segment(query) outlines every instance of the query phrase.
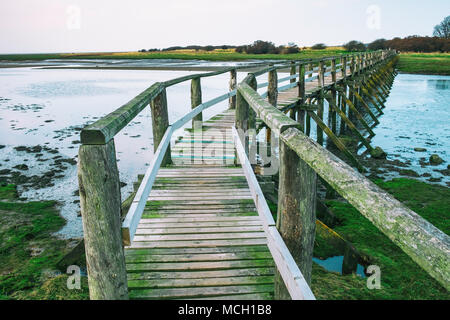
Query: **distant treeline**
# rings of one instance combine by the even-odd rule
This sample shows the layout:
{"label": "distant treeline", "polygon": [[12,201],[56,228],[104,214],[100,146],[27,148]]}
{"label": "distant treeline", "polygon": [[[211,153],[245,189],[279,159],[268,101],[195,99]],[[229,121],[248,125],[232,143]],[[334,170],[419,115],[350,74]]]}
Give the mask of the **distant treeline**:
{"label": "distant treeline", "polygon": [[388,48],[403,52],[450,52],[450,39],[447,38],[435,37],[410,36],[402,39],[397,37],[391,40],[381,39],[376,40],[368,45],[368,49],[371,50],[387,49]]}
{"label": "distant treeline", "polygon": [[237,53],[260,54],[279,54],[298,53],[299,49],[296,44],[290,43],[287,45],[275,46],[275,44],[267,41],[257,40],[252,44],[239,46],[227,45],[211,46],[213,45],[201,46],[197,45],[181,46],[174,46],[162,49],[152,48],[154,49],[142,49],[138,52],[154,52],[158,51],[161,52],[168,51],[185,50],[208,51],[212,51],[218,49],[234,49]]}
{"label": "distant treeline", "polygon": [[238,46],[226,45],[213,46],[211,45],[204,46],[194,45],[191,45],[187,46],[174,46],[166,48],[160,49],[155,48],[151,49],[142,49],[138,51],[141,52],[154,52],[158,51],[162,52],[166,51],[185,50],[208,51],[212,51],[216,49],[234,49]]}
{"label": "distant treeline", "polygon": [[[393,49],[404,52],[450,52],[450,38],[434,37],[410,36],[405,38],[395,38],[391,40],[381,39],[376,40],[371,43],[367,44],[354,40],[343,45],[345,50],[351,52],[359,52],[368,50]],[[201,46],[197,45],[181,46],[174,46],[162,49],[143,49],[138,52],[160,52],[182,50],[211,51],[218,49],[234,49],[237,53],[258,54],[291,54],[300,52],[301,50],[296,44],[292,43],[286,45],[276,46],[273,42],[258,40],[252,44],[239,46],[227,45],[211,46],[213,45]],[[322,50],[328,48],[324,43],[319,43],[309,48],[313,50]],[[301,49],[307,49],[306,47]]]}

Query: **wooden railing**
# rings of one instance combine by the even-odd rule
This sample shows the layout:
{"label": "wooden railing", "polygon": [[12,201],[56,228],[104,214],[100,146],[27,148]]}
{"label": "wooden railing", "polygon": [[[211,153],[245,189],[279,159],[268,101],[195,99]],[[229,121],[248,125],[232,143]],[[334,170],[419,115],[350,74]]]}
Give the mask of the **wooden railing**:
{"label": "wooden railing", "polygon": [[[224,100],[229,99],[229,108],[236,109],[236,128],[246,131],[252,111],[267,125],[267,129],[280,136],[280,198],[307,199],[303,205],[308,211],[301,213],[283,202],[279,203],[280,213],[277,224],[280,235],[268,215],[267,206],[248,164],[246,153],[247,143],[236,139],[236,147],[259,212],[264,221],[270,248],[280,274],[278,282],[286,285],[288,294],[284,296],[280,288],[278,297],[313,299],[313,295],[309,287],[311,261],[303,261],[291,255],[293,243],[308,255],[312,255],[311,235],[315,224],[314,212],[316,172],[364,214],[372,218],[377,226],[384,222],[374,219],[378,208],[388,221],[382,231],[388,233],[401,222],[392,220],[399,214],[400,219],[406,219],[406,228],[415,227],[416,232],[422,237],[417,245],[428,250],[422,255],[414,247],[404,234],[403,243],[397,234],[391,237],[397,243],[426,270],[442,283],[448,284],[448,270],[443,269],[443,263],[448,263],[448,239],[440,233],[433,243],[424,244],[437,230],[422,219],[390,198],[383,203],[384,192],[374,188],[369,182],[323,148],[310,153],[307,159],[297,150],[311,146],[319,147],[301,132],[307,131],[308,119],[305,124],[292,119],[293,114],[305,121],[305,114],[317,111],[315,121],[320,123],[320,107],[314,108],[306,104],[306,99],[315,99],[320,103],[325,97],[333,107],[333,97],[328,97],[323,94],[326,89],[336,93],[336,75],[339,70],[343,77],[340,82],[347,81],[347,72],[351,72],[351,79],[365,73],[371,74],[382,68],[392,56],[391,52],[382,51],[378,52],[292,62],[281,62],[250,74],[237,88],[236,74],[238,69],[262,67],[265,63],[226,68],[214,72],[190,75],[155,84],[123,106],[82,130],[78,172],[90,293],[91,299],[127,299],[127,282],[123,246],[131,243],[146,202],[160,167],[171,163],[170,152],[170,139],[174,131],[180,128],[190,121],[201,120],[202,111]],[[122,222],[119,180],[115,154],[114,136],[138,115],[149,103],[152,108],[152,125],[155,154],[127,214]],[[191,80],[191,97],[192,111],[173,123],[169,125],[166,87]],[[201,97],[201,78],[218,75],[230,72],[230,84],[227,93],[203,103]],[[292,214],[290,218],[301,215],[298,221],[308,226],[300,242],[286,233],[282,217]],[[279,91],[287,90],[298,86],[299,101],[280,110],[273,106]],[[357,201],[348,184],[350,175],[366,187],[368,194],[366,205],[363,198],[359,197],[361,204]],[[380,105],[383,101],[381,93],[387,88],[373,86],[366,87]],[[320,91],[305,93],[305,83],[317,80],[319,84]],[[290,76],[277,80],[277,73],[279,69],[290,70]],[[258,85],[255,78],[266,73],[269,77],[269,82]],[[395,215],[383,209],[387,201],[395,211]],[[324,78],[332,75],[334,84],[324,85]],[[266,94],[259,95],[255,89],[268,87]],[[372,209],[366,207],[376,200],[379,205]],[[340,108],[337,112],[345,121],[346,115]],[[369,77],[368,82],[380,83],[375,77]],[[278,88],[278,84],[286,81],[290,83]],[[357,131],[348,118],[347,125]],[[430,261],[424,261],[426,254],[430,254]],[[361,135],[361,141],[365,141],[369,150],[370,145]],[[333,159],[328,168],[324,163]],[[323,159],[311,159],[312,154]],[[284,112],[291,112],[291,117],[286,116]],[[291,175],[290,184],[285,177]],[[325,128],[318,126],[318,133]],[[315,166],[319,163],[324,164],[320,168]],[[267,96],[269,103],[263,100]]]}
{"label": "wooden railing", "polygon": [[[450,286],[450,237],[398,201],[323,147],[320,135],[317,136],[317,142],[305,135],[304,116],[295,120],[285,114],[258,94],[255,89],[256,86],[255,74],[250,74],[238,86],[236,113],[236,129],[247,130],[245,119],[239,118],[253,112],[266,124],[268,128],[279,136],[280,153],[279,158],[279,178],[277,227],[290,252],[300,253],[294,258],[307,282],[310,283],[313,246],[314,242],[316,191],[317,175],[358,210],[427,272],[448,290]],[[323,99],[325,88],[323,81],[325,70],[320,60],[317,78],[320,82],[319,89],[306,95],[302,81],[299,81],[299,96],[301,101],[295,104],[298,111],[310,114],[318,123],[322,120],[319,114],[320,108],[302,107],[307,98],[316,97],[317,100]],[[362,62],[356,63],[352,56],[351,72],[355,75],[367,71],[369,76],[373,73],[376,78],[377,69],[371,64]],[[376,67],[382,71],[385,66],[389,66],[395,58],[394,54],[388,53],[385,60]],[[288,297],[283,286],[276,286],[276,296],[280,298]],[[334,82],[326,87],[333,91],[340,82],[347,83],[345,78],[338,81],[334,78]],[[332,63],[331,73],[337,73],[336,64]],[[302,64],[300,64],[300,75],[304,74]],[[243,139],[244,149],[249,149],[244,145],[249,142]],[[352,106],[352,102],[347,99],[348,105]],[[385,90],[382,85],[379,90]]]}

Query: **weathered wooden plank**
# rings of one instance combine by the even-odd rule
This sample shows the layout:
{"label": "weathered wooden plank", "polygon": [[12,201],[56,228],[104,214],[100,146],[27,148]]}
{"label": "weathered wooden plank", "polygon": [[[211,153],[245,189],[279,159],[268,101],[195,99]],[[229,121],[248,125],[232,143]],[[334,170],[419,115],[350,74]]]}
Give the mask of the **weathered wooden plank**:
{"label": "weathered wooden plank", "polygon": [[214,240],[235,239],[249,239],[264,238],[266,237],[264,232],[251,232],[247,233],[225,233],[203,234],[186,234],[178,235],[180,234],[158,235],[140,235],[136,234],[133,241],[135,242],[146,241],[174,241],[201,240],[205,240],[210,239]]}
{"label": "weathered wooden plank", "polygon": [[156,289],[134,290],[130,292],[130,297],[134,299],[152,299],[177,298],[210,297],[227,294],[248,294],[269,292],[273,292],[273,285],[265,285],[230,286],[206,287],[195,288],[197,287],[189,288]]}
{"label": "weathered wooden plank", "polygon": [[273,275],[274,271],[273,267],[259,267],[257,268],[229,269],[221,270],[216,270],[188,271],[190,272],[178,271],[166,272],[156,271],[136,273],[128,273],[128,281],[141,280],[164,279],[195,279],[218,278],[238,277],[255,276],[269,276]]}
{"label": "weathered wooden plank", "polygon": [[225,222],[207,222],[185,223],[180,222],[176,223],[142,223],[138,226],[138,230],[149,228],[174,228],[172,229],[181,228],[204,228],[209,227],[207,228],[225,227],[223,228],[232,227],[238,227],[253,226],[258,227],[263,225],[260,221],[245,221]]}
{"label": "weathered wooden plank", "polygon": [[243,260],[266,259],[273,259],[270,253],[268,250],[264,252],[239,252],[223,253],[201,254],[193,254],[171,255],[166,254],[164,255],[127,255],[127,263],[159,263],[163,262],[166,263],[170,262],[174,263],[189,262],[203,262],[226,261],[237,260],[241,261]]}
{"label": "weathered wooden plank", "polygon": [[[273,294],[271,293],[256,293],[252,294],[243,294],[225,295],[203,298],[195,298],[195,300],[272,300],[273,298]],[[182,299],[185,300],[192,300],[190,299]]]}
{"label": "weathered wooden plank", "polygon": [[[188,248],[155,248],[151,249],[139,248],[138,249],[130,248],[126,249],[125,252],[126,256],[143,255],[179,255],[202,254],[232,253],[239,253],[264,252],[268,252],[267,246],[263,245],[253,245],[249,246],[240,246],[218,247],[210,247]],[[223,275],[226,276],[238,276],[240,275],[234,274]],[[214,277],[218,277],[220,275],[214,275]]]}
{"label": "weathered wooden plank", "polygon": [[209,240],[187,241],[186,240],[180,241],[173,241],[155,242],[151,241],[145,242],[136,242],[132,244],[132,248],[190,248],[206,247],[229,246],[256,245],[263,245],[267,244],[267,240],[262,238],[252,239],[228,240]]}
{"label": "weathered wooden plank", "polygon": [[202,287],[233,286],[238,285],[250,285],[273,284],[273,276],[253,276],[251,277],[231,277],[191,279],[165,279],[143,280],[132,280],[128,281],[128,286],[130,289],[157,288],[184,288],[189,287],[193,288]]}

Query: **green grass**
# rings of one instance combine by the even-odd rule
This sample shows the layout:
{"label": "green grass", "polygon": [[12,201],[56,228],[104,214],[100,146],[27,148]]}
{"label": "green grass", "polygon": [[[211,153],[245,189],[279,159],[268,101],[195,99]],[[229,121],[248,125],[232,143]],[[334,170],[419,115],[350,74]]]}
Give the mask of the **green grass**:
{"label": "green grass", "polygon": [[211,52],[190,50],[181,50],[161,52],[122,52],[100,53],[77,53],[69,54],[65,53],[57,54],[12,54],[0,55],[0,60],[16,61],[33,60],[38,61],[48,59],[170,59],[193,60],[226,61],[233,61],[259,59],[284,60],[291,60],[323,57],[349,53],[340,48],[329,48],[322,50],[312,50],[306,49],[294,54],[253,54],[237,53],[232,50],[216,50]]}
{"label": "green grass", "polygon": [[[443,287],[422,269],[398,247],[383,234],[367,219],[360,214],[357,210],[347,203],[336,201],[328,201],[327,204],[341,221],[333,230],[352,243],[359,252],[370,257],[371,263],[381,267],[381,290],[368,290],[365,286],[366,280],[353,275],[343,276],[327,271],[316,265],[313,270],[313,290],[317,297],[323,299],[449,299],[450,295]],[[386,182],[375,180],[377,184],[424,218],[446,233],[450,233],[449,223],[450,219],[450,189],[442,186],[432,185],[410,179],[401,178]]]}
{"label": "green grass", "polygon": [[16,185],[11,184],[7,184],[9,185],[0,186],[0,200],[13,200],[17,198],[18,198]]}
{"label": "green grass", "polygon": [[66,285],[67,275],[63,274],[56,277],[50,274],[54,274],[56,264],[68,250],[67,246],[68,241],[55,238],[51,235],[65,224],[65,220],[61,217],[55,207],[56,203],[52,201],[39,201],[26,203],[0,202],[0,299],[88,299],[87,280],[82,278],[82,290],[68,290]]}
{"label": "green grass", "polygon": [[413,53],[402,53],[398,62],[397,67],[399,71],[407,73],[424,74],[429,74],[450,75],[450,53],[444,53],[441,54],[437,53],[423,54]]}

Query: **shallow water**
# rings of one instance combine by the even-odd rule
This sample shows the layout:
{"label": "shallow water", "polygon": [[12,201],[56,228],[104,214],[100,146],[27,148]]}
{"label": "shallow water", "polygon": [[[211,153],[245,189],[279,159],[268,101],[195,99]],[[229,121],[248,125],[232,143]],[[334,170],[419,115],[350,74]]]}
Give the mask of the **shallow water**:
{"label": "shallow water", "polygon": [[[317,258],[313,258],[313,262],[314,262],[323,267],[328,271],[337,272],[341,274],[342,274],[343,266],[344,256],[334,256],[336,257],[332,257],[322,260]],[[357,264],[357,268],[356,273],[359,276],[363,278],[367,278],[364,272],[364,266]]]}
{"label": "shallow water", "polygon": [[[25,163],[29,166],[26,175],[37,174],[51,170],[48,164],[34,160],[34,155],[16,151],[14,147],[22,145],[29,146],[40,145],[58,149],[59,153],[66,158],[76,158],[79,145],[79,133],[73,127],[81,127],[118,108],[155,82],[162,81],[189,74],[191,72],[175,71],[83,70],[58,70],[22,68],[0,69],[0,145],[7,145],[0,152],[1,169],[12,169],[15,165]],[[122,190],[123,200],[132,190],[132,184],[138,174],[144,173],[152,158],[153,146],[150,109],[146,108],[125,128],[115,138],[116,150],[121,181],[127,184]],[[22,196],[32,200],[44,200],[53,199],[61,202],[61,213],[68,223],[58,234],[68,237],[82,237],[81,218],[76,216],[80,209],[78,203],[72,203],[79,198],[73,193],[78,189],[76,166],[72,164],[65,173],[65,177],[54,182],[56,186],[23,192]],[[190,110],[190,83],[187,82],[168,88],[169,121],[174,122]],[[202,79],[203,93],[203,102],[225,93],[228,87],[229,75],[225,74],[214,77]],[[203,117],[208,118],[218,112],[227,108],[227,102],[225,101],[205,111]],[[243,74],[238,74],[238,80],[242,79]],[[174,133],[173,140],[177,137],[178,133]]]}
{"label": "shallow water", "polygon": [[[379,117],[380,123],[373,131],[376,135],[372,139],[372,145],[382,147],[387,153],[390,160],[399,160],[408,164],[407,169],[412,169],[421,175],[425,173],[431,174],[435,178],[442,178],[441,184],[445,185],[450,182],[450,178],[437,171],[447,168],[449,163],[450,131],[450,76],[415,75],[407,74],[399,74],[395,79],[392,89],[383,109],[384,114]],[[421,165],[420,160],[427,162],[431,154],[437,154],[446,162],[437,166],[427,166]],[[416,152],[413,148],[425,148],[426,152]],[[430,178],[420,177],[419,180],[425,180]]]}

